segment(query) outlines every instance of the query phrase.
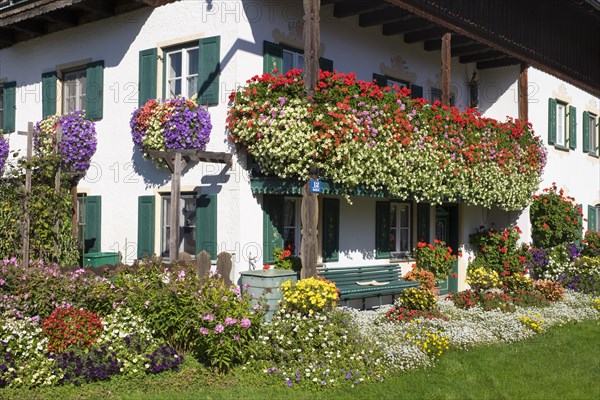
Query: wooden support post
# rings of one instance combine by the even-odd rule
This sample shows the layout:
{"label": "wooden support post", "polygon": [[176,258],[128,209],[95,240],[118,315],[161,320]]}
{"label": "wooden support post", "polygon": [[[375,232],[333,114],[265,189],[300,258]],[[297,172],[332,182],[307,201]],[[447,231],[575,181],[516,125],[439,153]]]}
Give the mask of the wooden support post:
{"label": "wooden support post", "polygon": [[[60,249],[58,241],[60,234],[60,218],[56,215],[56,220],[54,226],[55,233],[54,244],[54,256],[58,258],[60,254]],[[54,195],[57,196],[60,194],[61,188],[62,173],[61,172],[61,165],[59,162],[55,176],[54,191]],[[60,152],[60,144],[62,140],[62,126],[59,125],[55,130],[56,140],[54,149],[54,153],[57,154]]]}
{"label": "wooden support post", "polygon": [[442,36],[441,57],[441,69],[442,103],[444,105],[450,105],[450,93],[451,71],[451,33],[447,32]]}
{"label": "wooden support post", "polygon": [[179,251],[179,210],[180,188],[180,182],[182,167],[182,156],[180,152],[176,152],[174,156],[173,168],[172,172],[171,193],[170,216],[170,226],[169,249],[169,256],[172,263],[178,261]]}
{"label": "wooden support post", "polygon": [[[303,279],[316,276],[317,272],[316,265],[317,261],[318,241],[318,198],[316,193],[310,193],[310,181],[303,185],[302,192],[301,217],[302,225],[302,236],[300,253],[302,262],[301,277]],[[311,179],[317,179],[315,171],[311,171]]]}
{"label": "wooden support post", "polygon": [[26,157],[27,163],[24,192],[23,207],[22,240],[22,265],[29,265],[29,249],[30,241],[29,237],[30,233],[30,219],[28,201],[31,194],[32,176],[32,172],[30,164],[32,158],[33,148],[33,122],[28,122],[28,128],[26,132],[18,132],[18,134],[27,135],[27,153]]}
{"label": "wooden support post", "polygon": [[[302,236],[300,250],[300,254],[302,262],[301,278],[316,277],[316,271],[318,243],[318,199],[317,194],[310,193],[310,183],[306,182],[302,189],[301,219],[302,221]],[[304,0],[304,53],[305,65],[304,74],[305,86],[307,93],[307,97],[311,98],[313,94],[313,90],[317,83],[319,70],[319,55],[320,33],[319,25],[320,15],[320,0]],[[311,167],[310,178],[317,179],[315,168]]]}
{"label": "wooden support post", "polygon": [[305,86],[307,90],[307,96],[311,98],[318,79],[319,69],[319,56],[320,34],[320,0],[303,0],[304,10],[304,55],[305,65],[304,74]]}
{"label": "wooden support post", "polygon": [[519,111],[518,115],[521,121],[528,121],[528,65],[522,62],[520,66],[520,71],[518,83],[519,103],[518,107]]}

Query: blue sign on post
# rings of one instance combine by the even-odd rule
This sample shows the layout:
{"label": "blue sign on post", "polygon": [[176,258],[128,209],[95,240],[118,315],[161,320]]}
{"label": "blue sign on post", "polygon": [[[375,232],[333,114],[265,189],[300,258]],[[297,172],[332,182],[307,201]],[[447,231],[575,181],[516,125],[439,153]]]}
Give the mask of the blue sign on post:
{"label": "blue sign on post", "polygon": [[311,179],[310,181],[310,185],[309,192],[312,193],[321,193],[322,191],[321,184],[320,180],[316,179],[318,180]]}

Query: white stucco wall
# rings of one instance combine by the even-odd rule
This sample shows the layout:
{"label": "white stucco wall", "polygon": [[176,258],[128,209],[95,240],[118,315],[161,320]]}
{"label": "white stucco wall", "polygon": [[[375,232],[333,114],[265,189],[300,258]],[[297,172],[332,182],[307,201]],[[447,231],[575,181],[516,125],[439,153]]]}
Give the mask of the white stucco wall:
{"label": "white stucco wall", "polygon": [[[130,115],[137,106],[138,51],[215,35],[221,36],[220,104],[210,108],[213,127],[208,151],[231,151],[225,132],[228,94],[263,69],[262,48],[264,40],[302,47],[301,33],[302,1],[281,2],[259,1],[181,1],[154,9],[145,9],[54,33],[0,50],[0,79],[17,80],[17,130],[26,130],[28,121],[41,120],[41,73],[59,69],[68,64],[83,64],[90,61],[104,60],[104,118],[97,122],[98,146],[91,169],[79,185],[79,191],[102,196],[102,251],[122,251],[130,262],[136,255],[138,196],[169,191],[170,174],[158,169],[133,146],[129,128]],[[431,87],[440,87],[440,52],[425,52],[420,44],[405,44],[401,35],[389,37],[381,35],[380,27],[360,28],[356,17],[338,19],[333,17],[333,5],[322,6],[321,25],[321,56],[334,60],[334,69],[343,72],[355,72],[359,79],[372,80],[372,73],[387,74],[422,86],[425,98],[429,98]],[[262,213],[259,203],[261,197],[251,194],[248,175],[234,159],[231,169],[221,165],[200,163],[187,168],[182,177],[182,191],[200,187],[201,193],[218,193],[218,250],[234,252],[235,274],[250,267],[251,260],[259,269],[262,264]],[[600,169],[598,159],[583,154],[579,143],[578,150],[566,153],[551,148],[542,188],[555,181],[582,204],[600,203]],[[352,206],[341,199],[340,238],[340,265],[380,263],[374,256],[375,232],[375,198],[354,198]],[[529,75],[530,83],[529,115],[536,131],[547,140],[547,98],[566,93],[577,107],[579,122],[581,111],[599,107],[599,100],[570,85],[561,86],[561,81],[531,68]],[[480,108],[484,115],[504,120],[506,115],[517,116],[516,84],[519,68],[515,66],[480,71]],[[461,240],[468,244],[468,235],[481,224],[493,221],[486,214],[497,215],[498,222],[517,222],[524,231],[524,240],[528,240],[528,214],[486,212],[480,208],[462,206]],[[458,106],[468,104],[468,83],[475,64],[462,65],[454,57],[452,65],[452,88]],[[25,137],[11,134],[11,148],[25,149]],[[460,278],[464,277],[467,255],[461,261]],[[160,250],[160,235],[157,235],[155,250]],[[159,223],[160,204],[157,200],[157,227]]]}

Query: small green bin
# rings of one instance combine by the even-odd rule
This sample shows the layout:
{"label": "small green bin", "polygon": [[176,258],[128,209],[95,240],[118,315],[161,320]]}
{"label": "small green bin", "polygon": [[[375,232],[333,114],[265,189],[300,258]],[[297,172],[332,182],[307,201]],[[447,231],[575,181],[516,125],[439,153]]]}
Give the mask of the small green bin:
{"label": "small green bin", "polygon": [[119,253],[115,252],[97,252],[93,253],[89,253],[85,254],[84,259],[84,266],[99,267],[107,264],[114,265],[118,264],[121,258]]}

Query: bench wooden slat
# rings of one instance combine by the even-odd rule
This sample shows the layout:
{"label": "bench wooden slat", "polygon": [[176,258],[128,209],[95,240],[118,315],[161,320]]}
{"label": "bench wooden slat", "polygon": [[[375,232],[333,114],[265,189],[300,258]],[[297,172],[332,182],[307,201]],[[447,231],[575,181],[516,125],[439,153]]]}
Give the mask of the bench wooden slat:
{"label": "bench wooden slat", "polygon": [[[392,298],[407,288],[419,286],[417,282],[407,281],[401,279],[401,269],[399,264],[386,264],[382,265],[355,266],[349,267],[323,268],[319,270],[319,275],[324,278],[334,282],[340,293],[340,300],[345,301],[352,299],[362,299],[363,310],[365,307],[365,299],[368,297],[379,297],[379,305],[381,305],[381,295],[392,295]],[[389,282],[385,285],[360,285],[356,282],[368,282],[373,280],[379,282]]]}

